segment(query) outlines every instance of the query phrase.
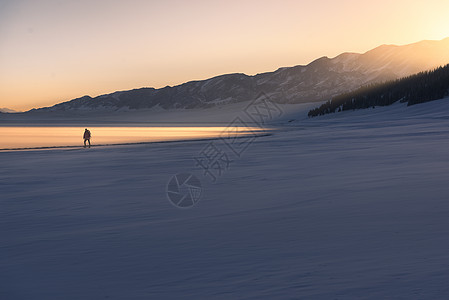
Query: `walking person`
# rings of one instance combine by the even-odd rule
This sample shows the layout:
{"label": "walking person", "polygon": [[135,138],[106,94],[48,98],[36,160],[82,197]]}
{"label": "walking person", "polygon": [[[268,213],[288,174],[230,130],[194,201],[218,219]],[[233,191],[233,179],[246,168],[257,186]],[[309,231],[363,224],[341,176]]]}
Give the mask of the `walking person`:
{"label": "walking person", "polygon": [[91,145],[90,141],[91,135],[90,131],[86,128],[84,132],[83,139],[84,137],[84,148],[86,148],[86,142],[88,142],[89,146],[90,149]]}

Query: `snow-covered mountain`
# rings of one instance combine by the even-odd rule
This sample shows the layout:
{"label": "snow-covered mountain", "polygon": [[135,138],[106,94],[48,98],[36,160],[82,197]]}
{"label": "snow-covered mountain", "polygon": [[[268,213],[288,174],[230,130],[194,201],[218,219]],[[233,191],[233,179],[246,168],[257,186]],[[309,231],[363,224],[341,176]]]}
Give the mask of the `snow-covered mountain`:
{"label": "snow-covered mountain", "polygon": [[276,71],[249,76],[244,74],[227,74],[200,81],[192,81],[176,86],[157,89],[151,88],[143,88],[103,95],[93,98],[86,96],[45,108],[30,111],[99,111],[155,108],[153,109],[203,108],[251,100],[262,92],[266,93],[273,100],[279,103],[300,103],[326,100],[335,95],[357,88],[362,85],[401,77],[449,63],[449,38],[438,41],[424,41],[403,46],[383,45],[363,54],[353,53],[344,53],[334,58],[322,57],[305,66],[301,65],[290,67],[281,68]]}
{"label": "snow-covered mountain", "polygon": [[17,113],[17,111],[13,110],[14,109],[4,108],[0,108],[0,113]]}

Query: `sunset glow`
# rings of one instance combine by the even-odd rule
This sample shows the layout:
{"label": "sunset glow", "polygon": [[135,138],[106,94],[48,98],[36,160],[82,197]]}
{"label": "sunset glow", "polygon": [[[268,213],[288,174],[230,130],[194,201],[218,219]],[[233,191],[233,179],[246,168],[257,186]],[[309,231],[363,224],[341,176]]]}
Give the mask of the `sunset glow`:
{"label": "sunset glow", "polygon": [[[232,133],[233,137],[249,135],[262,134],[262,129],[255,127],[88,127],[92,133],[92,143],[96,146],[103,145],[157,142],[167,141],[215,138],[223,137],[228,138],[228,133]],[[83,137],[84,127],[2,127],[0,134],[0,150],[11,149],[46,148],[73,147],[81,147],[83,143],[82,135]]]}
{"label": "sunset glow", "polygon": [[449,36],[449,1],[431,0],[425,2],[395,1],[318,0],[314,1],[181,1],[177,0],[163,1],[50,1],[7,1],[0,1],[0,106],[20,110],[51,105],[85,95],[95,96],[115,91],[144,87],[161,87],[233,72],[253,74],[275,70],[280,67],[306,64],[322,55],[333,57],[344,51],[364,52],[381,44],[405,44],[427,39],[440,39]]}

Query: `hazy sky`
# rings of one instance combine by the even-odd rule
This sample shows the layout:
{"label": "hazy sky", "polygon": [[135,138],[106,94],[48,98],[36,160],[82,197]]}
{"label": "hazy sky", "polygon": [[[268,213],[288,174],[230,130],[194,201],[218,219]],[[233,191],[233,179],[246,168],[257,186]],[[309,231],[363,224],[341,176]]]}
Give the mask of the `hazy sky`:
{"label": "hazy sky", "polygon": [[228,0],[224,1],[206,0],[166,0],[162,1],[136,0],[0,0],[0,106],[21,110],[50,105],[84,95],[94,96],[115,91],[143,87],[161,87],[233,72],[253,74],[275,70],[280,67],[305,64],[323,55],[333,57],[344,51],[364,52],[381,44],[406,44],[425,39],[440,39],[449,36],[449,0],[412,1],[408,0],[380,0],[374,1],[352,0],[305,0],[301,1],[279,0]]}

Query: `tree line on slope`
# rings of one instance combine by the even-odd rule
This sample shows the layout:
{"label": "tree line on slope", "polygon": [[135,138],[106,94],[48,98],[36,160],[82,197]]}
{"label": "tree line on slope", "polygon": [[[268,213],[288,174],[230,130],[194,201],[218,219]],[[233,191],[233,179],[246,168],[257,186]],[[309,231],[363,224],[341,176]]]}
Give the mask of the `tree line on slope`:
{"label": "tree line on slope", "polygon": [[427,71],[399,79],[376,84],[367,85],[353,91],[337,96],[318,107],[309,111],[308,116],[313,117],[347,110],[364,109],[377,106],[387,106],[399,101],[402,103],[406,102],[408,106],[431,101],[441,99],[449,95],[449,64],[445,66],[437,68],[431,71]]}

